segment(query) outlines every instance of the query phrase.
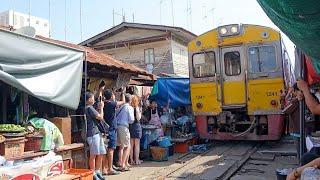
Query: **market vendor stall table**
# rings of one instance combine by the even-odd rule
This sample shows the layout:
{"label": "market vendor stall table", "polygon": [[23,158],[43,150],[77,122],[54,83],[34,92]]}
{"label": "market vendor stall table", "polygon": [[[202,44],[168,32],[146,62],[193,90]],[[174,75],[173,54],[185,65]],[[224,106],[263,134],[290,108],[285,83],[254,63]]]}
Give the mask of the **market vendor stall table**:
{"label": "market vendor stall table", "polygon": [[141,125],[142,129],[142,139],[141,141],[142,145],[142,149],[147,149],[149,144],[156,140],[159,136],[157,135],[157,131],[159,128],[153,125]]}
{"label": "market vendor stall table", "polygon": [[[62,146],[55,150],[55,153],[62,155],[63,159],[73,158],[71,156],[73,150],[74,151],[75,151],[83,149],[84,145],[85,144],[79,143],[73,143],[75,144],[71,144]],[[49,151],[44,151],[46,152],[28,152],[20,156],[11,157],[6,160],[12,161],[13,160],[30,159],[36,157],[43,156],[47,154],[48,154]]]}

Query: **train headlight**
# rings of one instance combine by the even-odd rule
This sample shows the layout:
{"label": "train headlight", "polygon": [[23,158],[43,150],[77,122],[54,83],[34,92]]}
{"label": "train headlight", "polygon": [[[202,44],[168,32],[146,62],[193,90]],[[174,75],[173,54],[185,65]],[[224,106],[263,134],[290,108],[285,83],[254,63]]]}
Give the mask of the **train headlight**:
{"label": "train headlight", "polygon": [[230,25],[222,26],[218,27],[218,32],[220,37],[224,37],[231,36],[239,35],[241,30],[241,27],[243,26],[236,24],[232,24]]}
{"label": "train headlight", "polygon": [[270,104],[272,105],[270,106],[277,107],[278,106],[278,102],[275,100],[271,100]]}
{"label": "train headlight", "polygon": [[228,31],[227,28],[221,28],[220,31],[221,36],[222,35],[226,35]]}
{"label": "train headlight", "polygon": [[233,34],[238,32],[238,27],[236,26],[232,26],[231,29],[231,33],[233,33]]}
{"label": "train headlight", "polygon": [[196,107],[199,109],[203,108],[203,104],[202,103],[198,103],[197,102]]}

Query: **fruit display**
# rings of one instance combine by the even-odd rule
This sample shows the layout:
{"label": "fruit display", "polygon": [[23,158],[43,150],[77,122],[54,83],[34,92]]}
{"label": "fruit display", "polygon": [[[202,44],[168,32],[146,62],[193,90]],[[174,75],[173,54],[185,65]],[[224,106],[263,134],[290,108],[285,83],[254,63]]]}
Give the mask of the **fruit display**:
{"label": "fruit display", "polygon": [[11,124],[0,124],[0,131],[3,132],[21,132],[25,131],[25,128],[19,125]]}

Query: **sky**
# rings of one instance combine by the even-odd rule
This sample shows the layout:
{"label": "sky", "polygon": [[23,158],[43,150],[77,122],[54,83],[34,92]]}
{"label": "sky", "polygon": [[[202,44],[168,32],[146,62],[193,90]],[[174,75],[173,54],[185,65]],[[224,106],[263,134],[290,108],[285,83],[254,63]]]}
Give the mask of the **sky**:
{"label": "sky", "polygon": [[[256,0],[165,0],[72,0],[0,0],[0,12],[12,9],[24,13],[36,16],[48,19],[50,21],[52,38],[60,40],[63,40],[77,44],[91,37],[112,27],[114,22],[116,25],[122,22],[124,14],[127,22],[145,23],[152,24],[172,25],[184,28],[198,35],[199,35],[219,26],[227,24],[254,24],[266,26],[279,30],[269,19],[258,4]],[[294,57],[294,44],[284,35],[284,39],[291,61]],[[116,13],[113,19],[113,11]],[[49,3],[50,5],[50,16],[49,15]]]}

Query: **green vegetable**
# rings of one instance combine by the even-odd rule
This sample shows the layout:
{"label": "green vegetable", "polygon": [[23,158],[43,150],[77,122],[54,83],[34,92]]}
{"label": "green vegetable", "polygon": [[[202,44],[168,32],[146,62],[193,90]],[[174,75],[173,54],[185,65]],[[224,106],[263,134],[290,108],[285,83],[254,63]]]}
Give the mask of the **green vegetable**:
{"label": "green vegetable", "polygon": [[24,131],[25,129],[25,128],[19,125],[11,124],[0,124],[0,131]]}

